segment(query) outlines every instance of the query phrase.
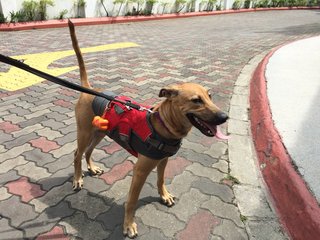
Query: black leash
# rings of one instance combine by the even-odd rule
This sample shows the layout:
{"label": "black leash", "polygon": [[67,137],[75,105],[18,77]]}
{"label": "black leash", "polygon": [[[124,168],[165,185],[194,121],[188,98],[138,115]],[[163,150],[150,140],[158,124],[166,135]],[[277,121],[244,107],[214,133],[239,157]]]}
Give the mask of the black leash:
{"label": "black leash", "polygon": [[20,61],[4,55],[0,54],[0,61],[2,62],[16,67],[40,77],[57,84],[74,90],[93,95],[101,97],[106,99],[110,101],[113,101],[118,102],[134,109],[141,111],[148,111],[150,112],[151,110],[140,105],[132,103],[131,101],[123,101],[114,97],[96,91],[92,89],[86,88],[84,87],[65,80],[51,75],[31,67],[28,65]]}

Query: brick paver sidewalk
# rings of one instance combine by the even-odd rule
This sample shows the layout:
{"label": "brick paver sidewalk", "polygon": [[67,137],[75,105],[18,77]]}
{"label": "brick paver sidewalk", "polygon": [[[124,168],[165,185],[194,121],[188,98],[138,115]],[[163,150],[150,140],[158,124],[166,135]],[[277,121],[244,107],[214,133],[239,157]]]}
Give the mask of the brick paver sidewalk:
{"label": "brick paver sidewalk", "polygon": [[[285,239],[279,228],[277,221],[264,197],[262,188],[257,183],[243,180],[253,166],[243,166],[243,177],[239,178],[241,184],[235,185],[230,175],[237,172],[230,160],[239,157],[239,162],[246,163],[243,147],[249,148],[247,96],[248,92],[246,85],[237,84],[242,70],[252,58],[285,42],[320,34],[319,15],[316,11],[277,11],[273,12],[249,13],[194,18],[84,27],[76,27],[80,47],[86,48],[121,42],[132,42],[140,46],[103,51],[89,52],[84,55],[91,83],[96,87],[100,87],[129,96],[143,103],[152,104],[158,101],[157,95],[160,88],[171,83],[186,81],[199,83],[212,90],[215,102],[225,111],[232,109],[229,130],[234,135],[230,144],[205,137],[195,130],[186,138],[179,153],[169,161],[166,174],[168,187],[178,199],[175,207],[167,208],[159,202],[156,186],[156,173],[152,172],[141,193],[137,215],[139,230],[139,239],[252,239]],[[72,192],[73,155],[76,144],[75,122],[73,109],[78,93],[45,81],[13,92],[0,90],[0,239],[122,239],[123,204],[126,200],[135,159],[106,137],[93,153],[94,160],[106,171],[100,177],[92,177],[85,173],[84,189],[78,192]],[[49,52],[59,52],[72,49],[67,28],[55,29],[0,33],[0,53],[12,56]],[[68,56],[54,62],[49,68],[65,68],[77,65],[75,56]],[[61,76],[79,84],[78,70],[73,70]],[[0,79],[10,67],[0,63]],[[257,209],[242,208],[244,201],[250,206],[262,206]]]}

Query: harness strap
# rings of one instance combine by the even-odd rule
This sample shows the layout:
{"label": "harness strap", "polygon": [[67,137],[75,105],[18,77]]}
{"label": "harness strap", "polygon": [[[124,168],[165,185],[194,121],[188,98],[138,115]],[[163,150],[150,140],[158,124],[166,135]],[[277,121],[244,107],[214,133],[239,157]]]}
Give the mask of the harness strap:
{"label": "harness strap", "polygon": [[179,149],[181,145],[181,141],[178,141],[178,143],[174,145],[170,145],[162,141],[156,139],[150,138],[148,138],[147,141],[149,144],[156,148],[160,151],[167,152],[165,153],[175,154]]}

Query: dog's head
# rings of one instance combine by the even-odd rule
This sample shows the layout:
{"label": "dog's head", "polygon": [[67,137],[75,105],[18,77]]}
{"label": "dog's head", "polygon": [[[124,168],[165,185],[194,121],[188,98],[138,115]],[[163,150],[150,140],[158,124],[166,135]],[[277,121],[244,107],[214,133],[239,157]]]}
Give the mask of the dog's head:
{"label": "dog's head", "polygon": [[192,125],[201,131],[205,135],[211,137],[215,136],[221,139],[226,139],[217,126],[226,122],[228,115],[220,110],[212,101],[210,92],[203,87],[197,84],[191,83],[183,83],[185,84],[174,85],[161,89],[159,93],[159,97],[165,97],[170,104],[175,110],[175,111],[179,111],[179,115],[183,118],[184,122],[188,121]]}

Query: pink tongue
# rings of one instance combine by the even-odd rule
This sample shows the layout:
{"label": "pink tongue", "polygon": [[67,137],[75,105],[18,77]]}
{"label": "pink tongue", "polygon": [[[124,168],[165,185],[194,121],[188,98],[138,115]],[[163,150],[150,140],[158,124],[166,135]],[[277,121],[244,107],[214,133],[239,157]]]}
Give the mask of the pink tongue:
{"label": "pink tongue", "polygon": [[222,132],[219,126],[216,126],[216,132],[215,137],[220,140],[226,140],[230,139],[230,136],[228,136],[222,133]]}

